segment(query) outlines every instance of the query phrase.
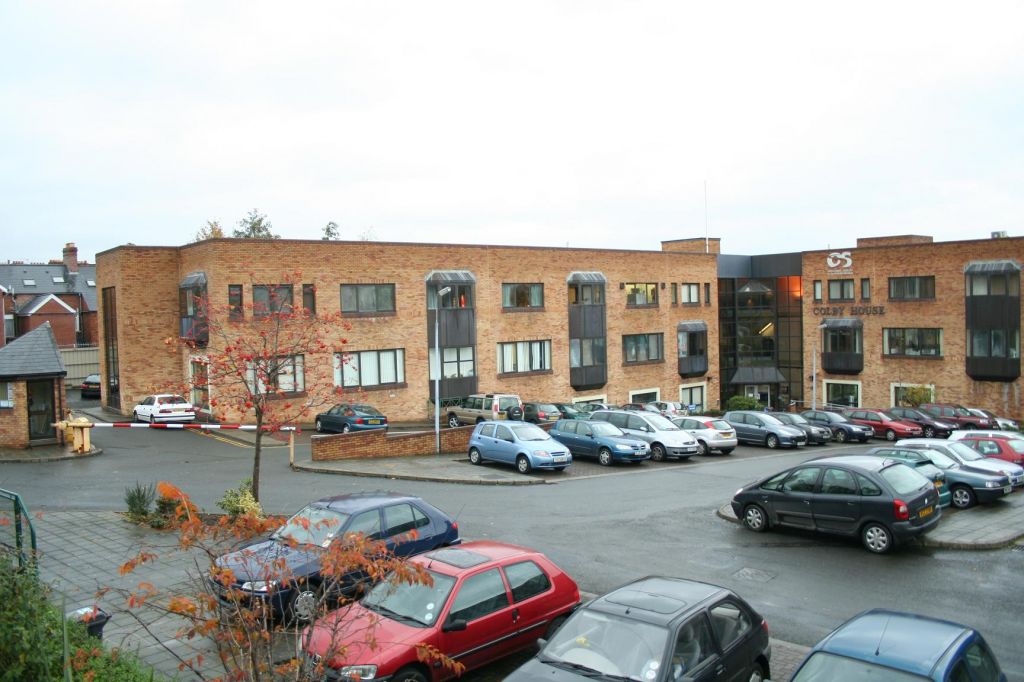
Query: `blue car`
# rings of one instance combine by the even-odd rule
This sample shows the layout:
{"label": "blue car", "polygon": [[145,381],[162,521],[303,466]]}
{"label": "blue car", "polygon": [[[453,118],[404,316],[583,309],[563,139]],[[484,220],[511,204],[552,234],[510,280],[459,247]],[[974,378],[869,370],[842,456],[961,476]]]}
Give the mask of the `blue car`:
{"label": "blue car", "polygon": [[829,682],[845,680],[885,680],[889,682],[912,682],[924,680],[939,682],[1006,682],[1006,677],[981,634],[972,628],[952,622],[918,615],[876,608],[856,616],[840,626],[813,647],[792,678],[790,682]]}
{"label": "blue car", "polygon": [[221,556],[215,561],[218,567],[231,569],[235,580],[230,589],[211,579],[211,586],[225,605],[233,607],[231,593],[247,602],[261,600],[270,604],[277,616],[289,620],[309,620],[314,614],[323,596],[334,597],[355,591],[365,580],[366,576],[354,573],[337,580],[329,580],[321,575],[321,558],[332,543],[343,542],[350,534],[359,533],[369,539],[385,541],[389,551],[398,556],[409,556],[437,548],[461,543],[457,524],[446,513],[417,497],[387,492],[349,494],[320,499],[304,507],[268,538]]}
{"label": "blue car", "polygon": [[354,431],[373,429],[387,429],[388,424],[387,417],[373,406],[360,403],[341,403],[316,416],[314,424],[316,433],[325,433],[336,432],[347,433]]}
{"label": "blue car", "polygon": [[515,465],[519,472],[525,474],[534,469],[563,470],[572,463],[572,455],[567,447],[553,438],[543,429],[527,422],[506,420],[504,421],[484,421],[477,424],[470,438],[468,454],[471,463],[478,465],[487,460]]}
{"label": "blue car", "polygon": [[635,462],[650,459],[650,447],[646,442],[628,437],[622,430],[610,423],[601,421],[585,421],[570,419],[562,419],[555,423],[549,431],[551,437],[568,447],[572,454],[596,457],[601,465],[609,466],[615,462]]}

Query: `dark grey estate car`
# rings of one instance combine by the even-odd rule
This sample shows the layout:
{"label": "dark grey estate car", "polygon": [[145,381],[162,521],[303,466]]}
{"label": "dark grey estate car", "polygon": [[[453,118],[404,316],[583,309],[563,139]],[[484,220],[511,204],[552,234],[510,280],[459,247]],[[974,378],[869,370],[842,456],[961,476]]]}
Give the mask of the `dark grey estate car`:
{"label": "dark grey estate car", "polygon": [[936,526],[941,516],[938,493],[930,480],[903,463],[871,456],[847,456],[816,459],[785,470],[738,490],[732,501],[733,511],[749,531],[762,532],[773,526],[785,526],[847,536],[859,536],[865,548],[874,553],[887,553],[896,543],[927,533]]}

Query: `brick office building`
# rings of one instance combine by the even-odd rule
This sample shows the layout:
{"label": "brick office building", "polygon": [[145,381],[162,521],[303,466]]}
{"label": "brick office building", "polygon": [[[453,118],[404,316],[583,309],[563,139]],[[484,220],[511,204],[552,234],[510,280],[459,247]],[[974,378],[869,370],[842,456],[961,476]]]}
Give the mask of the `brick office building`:
{"label": "brick office building", "polygon": [[[202,372],[203,349],[166,351],[164,340],[194,330],[192,297],[208,297],[214,307],[258,301],[289,272],[301,270],[301,280],[286,295],[321,313],[341,313],[350,327],[331,340],[339,351],[351,354],[334,369],[335,384],[378,407],[396,421],[430,417],[434,315],[440,314],[443,399],[478,392],[513,392],[528,400],[603,400],[619,402],[669,399],[717,409],[718,340],[716,255],[683,250],[641,251],[361,242],[215,239],[179,247],[120,246],[97,255],[104,404],[129,414],[136,401],[156,388]],[[199,404],[216,395],[215,385],[209,395],[193,394]],[[439,299],[437,292],[446,286],[452,291]]]}

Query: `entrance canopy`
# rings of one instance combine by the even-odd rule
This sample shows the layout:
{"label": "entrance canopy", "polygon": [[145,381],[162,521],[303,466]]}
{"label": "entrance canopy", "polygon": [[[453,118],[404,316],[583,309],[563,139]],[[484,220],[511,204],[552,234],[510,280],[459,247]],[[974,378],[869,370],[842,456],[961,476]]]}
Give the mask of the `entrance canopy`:
{"label": "entrance canopy", "polygon": [[788,383],[788,379],[775,367],[740,367],[735,372],[729,383],[733,385],[752,384],[767,384]]}

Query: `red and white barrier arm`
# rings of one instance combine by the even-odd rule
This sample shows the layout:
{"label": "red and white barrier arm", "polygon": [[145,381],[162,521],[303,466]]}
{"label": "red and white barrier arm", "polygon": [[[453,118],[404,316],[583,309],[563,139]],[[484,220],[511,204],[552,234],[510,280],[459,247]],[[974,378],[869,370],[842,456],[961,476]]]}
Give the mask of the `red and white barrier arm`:
{"label": "red and white barrier arm", "polygon": [[[226,430],[237,430],[254,431],[258,429],[255,425],[229,424],[205,424],[183,423],[135,423],[125,422],[123,423],[95,423],[74,425],[89,428],[150,428],[167,429]],[[295,426],[269,427],[264,425],[261,429],[265,432],[272,432],[276,431],[287,432],[293,431],[297,433],[302,430]]]}

